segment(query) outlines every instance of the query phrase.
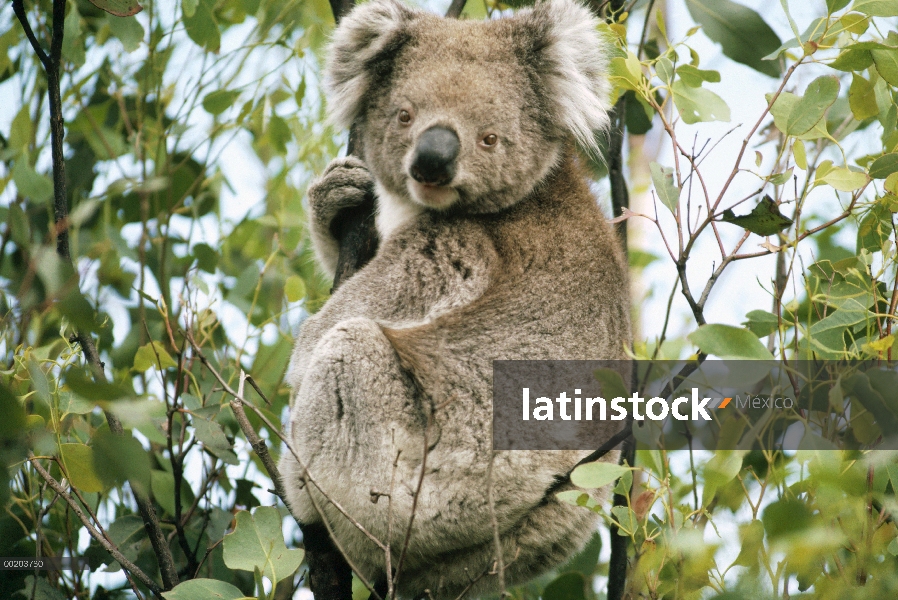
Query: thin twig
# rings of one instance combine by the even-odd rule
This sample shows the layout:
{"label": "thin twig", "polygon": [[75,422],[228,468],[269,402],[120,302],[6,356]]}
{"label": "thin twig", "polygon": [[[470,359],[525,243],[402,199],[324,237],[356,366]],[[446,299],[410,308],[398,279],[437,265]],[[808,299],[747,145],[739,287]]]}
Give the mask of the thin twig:
{"label": "thin twig", "polygon": [[412,501],[411,512],[402,549],[396,567],[396,572],[393,578],[395,586],[398,583],[399,577],[407,552],[410,543],[411,535],[421,491],[426,471],[427,460],[429,452],[429,446],[428,435],[431,422],[431,415],[428,415],[428,423],[424,430],[423,439],[423,455],[421,465],[421,470],[413,497]]}
{"label": "thin twig", "polygon": [[505,565],[501,540],[501,534],[499,528],[495,510],[495,504],[493,478],[493,468],[496,452],[491,450],[487,473],[487,492],[491,523],[493,531],[497,570],[500,592],[500,598],[505,598],[509,596],[506,588],[505,575]]}
{"label": "thin twig", "polygon": [[162,600],[161,589],[151,578],[138,567],[124,556],[121,551],[96,529],[77,503],[66,491],[61,484],[54,479],[40,464],[34,455],[29,452],[30,463],[51,488],[66,502],[94,539],[108,551],[123,568],[129,571],[146,586],[158,598]]}

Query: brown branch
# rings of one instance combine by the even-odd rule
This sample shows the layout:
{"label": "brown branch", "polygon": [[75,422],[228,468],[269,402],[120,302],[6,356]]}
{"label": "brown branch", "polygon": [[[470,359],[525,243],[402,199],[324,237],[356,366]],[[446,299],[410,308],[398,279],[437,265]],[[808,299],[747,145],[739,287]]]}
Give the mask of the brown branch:
{"label": "brown branch", "polygon": [[[28,22],[21,0],[13,0],[14,11],[46,71],[50,113],[51,147],[54,194],[54,223],[56,231],[57,252],[72,268],[72,272],[77,276],[70,254],[68,231],[68,206],[63,142],[65,133],[61,106],[60,73],[66,4],[66,0],[53,0],[51,42],[49,56],[41,49]],[[169,590],[179,582],[170,549],[161,530],[153,505],[142,493],[132,489],[138,509],[158,560],[165,590]],[[78,329],[75,336],[97,381],[106,382],[106,377],[93,340],[88,332]],[[112,434],[123,435],[122,424],[115,415],[106,410],[105,414]]]}
{"label": "brown branch", "polygon": [[451,18],[459,18],[464,9],[466,4],[466,0],[452,0],[452,1],[447,11],[445,16]]}
{"label": "brown branch", "polygon": [[495,559],[500,593],[500,599],[503,600],[509,596],[506,586],[505,571],[505,564],[501,540],[501,534],[498,523],[495,510],[495,503],[493,479],[493,469],[496,452],[491,450],[487,473],[487,496],[489,508],[490,519],[493,532],[493,539],[496,555]]}
{"label": "brown branch", "polygon": [[398,582],[410,542],[411,536],[424,479],[426,472],[427,460],[429,453],[429,431],[431,424],[431,417],[429,414],[427,425],[424,430],[423,441],[423,453],[421,465],[421,470],[412,500],[411,511],[402,549],[397,563],[396,570],[393,580],[394,585]]}
{"label": "brown branch", "polygon": [[156,597],[162,600],[161,590],[155,582],[137,566],[126,558],[117,547],[108,540],[96,529],[75,500],[66,492],[65,488],[50,475],[39,463],[33,454],[29,453],[30,463],[51,488],[66,502],[88,531],[91,536],[110,553],[121,566],[148,587]]}

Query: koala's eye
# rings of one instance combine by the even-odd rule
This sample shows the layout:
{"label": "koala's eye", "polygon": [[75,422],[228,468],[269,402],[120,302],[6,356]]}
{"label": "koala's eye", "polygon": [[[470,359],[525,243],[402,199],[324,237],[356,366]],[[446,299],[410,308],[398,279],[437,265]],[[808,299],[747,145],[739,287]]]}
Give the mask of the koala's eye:
{"label": "koala's eye", "polygon": [[412,120],[411,114],[406,110],[400,110],[398,114],[398,120],[401,124],[406,125],[410,124]]}
{"label": "koala's eye", "polygon": [[487,147],[493,147],[498,143],[498,139],[497,135],[493,134],[489,134],[483,138],[480,142],[482,146]]}

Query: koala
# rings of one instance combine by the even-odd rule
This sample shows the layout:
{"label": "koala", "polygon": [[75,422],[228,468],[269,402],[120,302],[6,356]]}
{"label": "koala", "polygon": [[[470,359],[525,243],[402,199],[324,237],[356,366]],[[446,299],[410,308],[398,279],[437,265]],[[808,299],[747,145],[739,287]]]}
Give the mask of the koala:
{"label": "koala", "polygon": [[[400,597],[444,599],[498,592],[500,584],[494,566],[501,548],[505,585],[522,582],[562,563],[585,544],[598,526],[595,513],[558,501],[554,491],[586,451],[492,451],[492,361],[498,359],[624,359],[631,340],[626,262],[615,235],[592,196],[576,147],[595,149],[596,135],[608,126],[607,53],[592,12],[572,0],[549,0],[509,17],[483,22],[446,19],[388,0],[372,0],[353,9],[336,28],[325,70],[325,89],[333,122],[344,127],[356,125],[361,156],[335,159],[309,189],[311,241],[324,271],[333,276],[339,249],[331,228],[341,210],[361,203],[368,192],[376,194],[379,247],[371,261],[339,287],[321,309],[301,324],[287,377],[291,390],[290,447],[280,462],[289,506],[300,522],[314,524],[326,519],[339,546],[368,581],[385,581],[387,556],[356,524],[389,547]],[[607,423],[597,446],[616,432],[620,424]],[[302,485],[306,472],[316,484]]]}

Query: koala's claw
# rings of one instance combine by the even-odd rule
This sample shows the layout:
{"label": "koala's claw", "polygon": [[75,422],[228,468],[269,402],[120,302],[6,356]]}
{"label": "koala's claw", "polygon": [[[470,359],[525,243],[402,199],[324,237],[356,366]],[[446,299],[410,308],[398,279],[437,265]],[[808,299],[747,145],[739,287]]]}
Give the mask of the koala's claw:
{"label": "koala's claw", "polygon": [[374,180],[364,163],[356,157],[348,156],[333,160],[328,166],[321,177],[314,181],[308,189],[308,194],[313,225],[323,232],[328,231],[333,220],[341,210],[362,204],[367,194],[373,194]]}

